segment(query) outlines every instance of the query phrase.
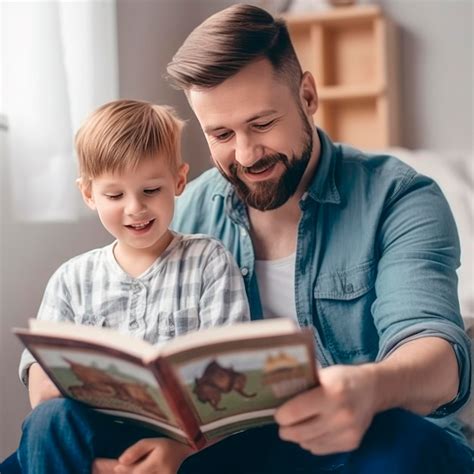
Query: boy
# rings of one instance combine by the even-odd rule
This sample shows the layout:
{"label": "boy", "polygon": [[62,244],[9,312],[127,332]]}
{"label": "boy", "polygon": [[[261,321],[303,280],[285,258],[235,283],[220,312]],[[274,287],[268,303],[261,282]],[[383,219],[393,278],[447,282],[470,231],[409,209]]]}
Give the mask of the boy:
{"label": "boy", "polygon": [[[139,101],[119,100],[104,105],[89,117],[77,133],[76,142],[80,176],[78,184],[85,203],[98,214],[102,224],[116,240],[108,246],[90,251],[63,264],[49,280],[37,318],[114,328],[156,344],[193,330],[245,320],[250,316],[241,275],[232,257],[217,240],[201,235],[185,235],[172,232],[168,228],[173,216],[175,196],[180,195],[185,187],[188,165],[181,162],[180,149],[181,122],[170,109]],[[190,454],[189,448],[171,440],[153,439],[133,445],[140,439],[156,437],[156,433],[121,423],[69,400],[64,400],[31,355],[25,351],[20,364],[20,376],[29,389],[31,405],[34,409],[25,422],[18,454],[23,473],[58,472],[90,472],[94,457],[117,458],[129,445],[124,461],[146,469],[157,455],[166,450],[168,463],[176,471],[184,457]],[[61,423],[68,423],[69,437],[57,436]],[[70,447],[61,450],[61,443]]]}

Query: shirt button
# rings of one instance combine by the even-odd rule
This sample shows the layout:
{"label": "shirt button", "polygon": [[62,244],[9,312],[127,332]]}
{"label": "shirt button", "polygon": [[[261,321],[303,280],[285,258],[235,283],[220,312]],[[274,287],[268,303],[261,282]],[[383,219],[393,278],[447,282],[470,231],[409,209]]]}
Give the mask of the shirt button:
{"label": "shirt button", "polygon": [[243,267],[241,270],[241,273],[244,277],[248,275],[249,271],[247,267]]}
{"label": "shirt button", "polygon": [[138,324],[136,320],[132,321],[129,325],[129,326],[131,329],[135,329],[138,328]]}
{"label": "shirt button", "polygon": [[354,290],[353,285],[349,283],[345,288],[345,292],[348,293],[352,293]]}
{"label": "shirt button", "polygon": [[240,235],[244,237],[247,236],[247,231],[245,229],[241,229],[240,233],[242,234]]}

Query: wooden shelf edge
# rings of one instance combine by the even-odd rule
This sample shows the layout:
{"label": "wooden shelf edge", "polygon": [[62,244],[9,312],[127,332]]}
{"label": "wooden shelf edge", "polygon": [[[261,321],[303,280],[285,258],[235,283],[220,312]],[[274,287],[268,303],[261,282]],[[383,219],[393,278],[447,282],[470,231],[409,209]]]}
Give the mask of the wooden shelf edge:
{"label": "wooden shelf edge", "polygon": [[354,85],[347,85],[342,86],[318,86],[318,96],[320,100],[327,101],[331,101],[353,99],[375,98],[385,93],[385,88],[381,85],[358,86]]}
{"label": "wooden shelf edge", "polygon": [[329,23],[333,22],[350,21],[352,22],[358,19],[364,20],[370,18],[374,18],[381,15],[381,10],[379,6],[375,5],[361,5],[357,6],[341,7],[328,8],[327,10],[315,11],[311,11],[302,13],[288,14],[282,15],[282,18],[286,21],[289,26],[301,26],[310,25],[316,21],[319,22]]}

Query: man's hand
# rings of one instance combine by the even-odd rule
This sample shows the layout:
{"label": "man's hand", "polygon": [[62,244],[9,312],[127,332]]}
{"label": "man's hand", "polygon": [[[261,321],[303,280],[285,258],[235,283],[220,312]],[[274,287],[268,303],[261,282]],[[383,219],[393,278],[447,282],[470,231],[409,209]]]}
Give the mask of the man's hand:
{"label": "man's hand", "polygon": [[456,356],[451,343],[438,337],[425,337],[409,341],[399,347],[381,362],[352,366],[337,365],[320,370],[320,386],[297,396],[283,405],[274,416],[280,427],[280,435],[283,439],[294,442],[315,454],[324,454],[354,450],[358,447],[375,414],[396,407],[404,408],[420,415],[426,416],[441,405],[448,403],[456,397],[459,386],[458,366]]}
{"label": "man's hand", "polygon": [[320,455],[354,450],[358,447],[376,412],[375,399],[375,382],[370,363],[366,365],[352,366],[337,365],[319,370],[320,386],[295,397],[280,407],[275,414],[275,418],[280,427],[279,433],[281,438],[298,444],[303,448],[315,454]]}
{"label": "man's hand", "polygon": [[118,460],[118,464],[114,468],[113,472],[117,474],[146,474],[150,473],[169,474],[176,474],[183,461],[189,456],[194,453],[193,449],[176,441],[163,438],[152,438],[148,439],[142,439],[124,451]]}

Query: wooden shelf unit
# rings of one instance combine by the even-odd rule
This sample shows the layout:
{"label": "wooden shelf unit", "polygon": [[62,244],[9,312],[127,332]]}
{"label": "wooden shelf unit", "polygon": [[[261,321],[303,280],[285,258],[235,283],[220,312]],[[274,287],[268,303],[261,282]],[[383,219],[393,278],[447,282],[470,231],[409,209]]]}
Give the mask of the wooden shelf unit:
{"label": "wooden shelf unit", "polygon": [[377,149],[398,145],[398,100],[396,91],[397,83],[397,40],[395,27],[382,13],[379,7],[371,5],[342,7],[311,13],[284,16],[298,56],[304,70],[310,71],[315,77],[319,98],[319,108],[315,116],[316,123],[320,126],[336,141],[344,142],[363,149]]}

